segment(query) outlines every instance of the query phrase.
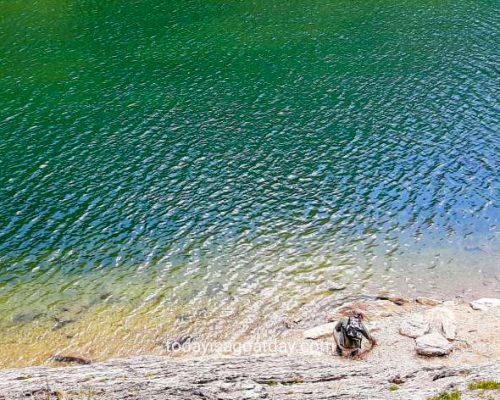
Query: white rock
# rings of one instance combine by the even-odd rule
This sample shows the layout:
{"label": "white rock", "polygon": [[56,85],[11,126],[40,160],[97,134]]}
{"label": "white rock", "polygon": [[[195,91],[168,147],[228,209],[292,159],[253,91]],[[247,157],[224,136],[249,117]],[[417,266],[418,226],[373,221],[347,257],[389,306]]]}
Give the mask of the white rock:
{"label": "white rock", "polygon": [[443,304],[443,305],[435,307],[426,311],[425,316],[426,320],[429,321],[431,328],[431,332],[440,333],[444,334],[445,337],[450,340],[455,340],[457,333],[457,328],[455,316],[454,312]]}
{"label": "white rock", "polygon": [[407,319],[403,321],[400,327],[399,331],[401,335],[407,336],[412,338],[416,338],[425,334],[429,332],[430,326],[428,322],[422,314],[414,314]]}
{"label": "white rock", "polygon": [[486,311],[490,308],[500,307],[500,299],[498,298],[481,298],[470,303],[471,307],[476,310]]}
{"label": "white rock", "polygon": [[421,355],[428,356],[442,356],[447,355],[453,350],[453,345],[447,341],[447,339],[441,335],[436,333],[431,333],[420,337],[416,338],[416,352]]}
{"label": "white rock", "polygon": [[446,319],[442,321],[442,331],[447,340],[455,340],[457,335],[457,328],[456,324],[454,320]]}
{"label": "white rock", "polygon": [[333,335],[333,331],[336,324],[336,322],[332,322],[330,323],[326,323],[304,331],[304,337],[307,339],[317,339],[325,336],[332,335]]}

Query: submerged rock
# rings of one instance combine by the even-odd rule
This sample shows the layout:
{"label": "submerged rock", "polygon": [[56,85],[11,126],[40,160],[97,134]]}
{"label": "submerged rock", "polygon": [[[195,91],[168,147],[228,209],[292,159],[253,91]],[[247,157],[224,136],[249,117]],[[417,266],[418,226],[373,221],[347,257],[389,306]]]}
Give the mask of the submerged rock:
{"label": "submerged rock", "polygon": [[52,356],[49,360],[50,362],[69,363],[79,364],[84,365],[88,365],[92,363],[91,360],[87,359],[83,357],[71,355],[61,355],[57,354]]}
{"label": "submerged rock", "polygon": [[399,331],[401,335],[407,336],[412,338],[416,338],[421,336],[429,332],[430,328],[429,322],[425,318],[422,314],[415,314],[404,320],[401,325]]}
{"label": "submerged rock", "polygon": [[417,354],[427,356],[444,356],[450,354],[453,348],[453,344],[449,343],[447,339],[441,335],[436,333],[430,333],[417,338],[416,341],[416,350]]}
{"label": "submerged rock", "polygon": [[304,333],[304,337],[307,339],[317,339],[325,336],[332,335],[336,322],[332,322],[324,324],[323,324],[307,330]]}
{"label": "submerged rock", "polygon": [[470,303],[471,307],[476,310],[485,311],[491,308],[493,308],[500,307],[500,299],[498,298],[481,298]]}
{"label": "submerged rock", "polygon": [[20,313],[15,315],[11,320],[15,323],[31,323],[42,318],[42,317],[46,316],[46,313],[42,312],[34,311],[35,312]]}
{"label": "submerged rock", "polygon": [[54,319],[54,325],[52,329],[53,331],[61,329],[65,326],[73,323],[77,321],[73,319],[63,320],[60,319],[56,317]]}

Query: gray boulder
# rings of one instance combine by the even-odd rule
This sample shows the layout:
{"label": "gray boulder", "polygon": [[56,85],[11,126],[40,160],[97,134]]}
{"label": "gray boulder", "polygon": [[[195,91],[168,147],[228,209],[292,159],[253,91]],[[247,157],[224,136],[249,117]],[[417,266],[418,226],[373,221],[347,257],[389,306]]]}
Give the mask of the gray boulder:
{"label": "gray boulder", "polygon": [[425,311],[425,317],[427,321],[429,321],[431,328],[431,332],[434,332],[442,334],[449,340],[455,340],[457,335],[457,330],[456,319],[454,313],[450,307],[444,304]]}
{"label": "gray boulder", "polygon": [[450,319],[444,319],[442,322],[442,331],[446,339],[451,340],[455,340],[457,335],[457,326],[454,320]]}
{"label": "gray boulder", "polygon": [[413,338],[419,337],[429,332],[430,327],[429,323],[422,314],[415,314],[404,320],[401,325],[399,330],[399,334]]}
{"label": "gray boulder", "polygon": [[417,354],[427,356],[444,356],[450,354],[453,348],[453,344],[449,343],[447,339],[441,335],[436,333],[431,333],[420,337],[416,338],[416,350]]}

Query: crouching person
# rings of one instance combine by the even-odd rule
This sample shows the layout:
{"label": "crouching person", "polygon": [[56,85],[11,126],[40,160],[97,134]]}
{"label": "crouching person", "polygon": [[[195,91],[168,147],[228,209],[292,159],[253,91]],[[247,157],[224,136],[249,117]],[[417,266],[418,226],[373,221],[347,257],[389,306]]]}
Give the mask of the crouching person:
{"label": "crouching person", "polygon": [[364,315],[361,311],[352,311],[349,317],[341,319],[335,326],[334,331],[334,337],[336,345],[336,353],[341,356],[347,356],[354,357],[359,355],[362,343],[363,336],[370,342],[372,347],[376,345],[376,341],[370,334],[363,323]]}

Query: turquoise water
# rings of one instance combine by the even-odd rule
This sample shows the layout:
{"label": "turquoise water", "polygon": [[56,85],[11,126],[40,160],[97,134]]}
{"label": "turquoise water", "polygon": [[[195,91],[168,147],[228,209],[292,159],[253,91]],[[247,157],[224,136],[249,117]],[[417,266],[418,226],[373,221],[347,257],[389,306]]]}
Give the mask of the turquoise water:
{"label": "turquoise water", "polygon": [[[156,326],[155,335],[196,332],[209,338],[250,334],[255,324],[272,330],[286,316],[320,311],[345,298],[388,291],[412,295],[433,292],[467,297],[468,292],[498,292],[500,273],[499,3],[497,1],[0,0],[0,350],[16,345],[23,349],[1,361],[0,366],[38,361],[52,350],[53,335],[60,335],[58,346],[89,348],[95,344],[91,335],[63,331],[100,315],[116,322],[101,330],[116,340],[137,334],[137,352],[148,351],[144,321]],[[27,349],[17,330],[36,333],[50,350]],[[54,331],[54,320],[77,321]],[[114,350],[94,350],[98,356],[114,355]]]}

